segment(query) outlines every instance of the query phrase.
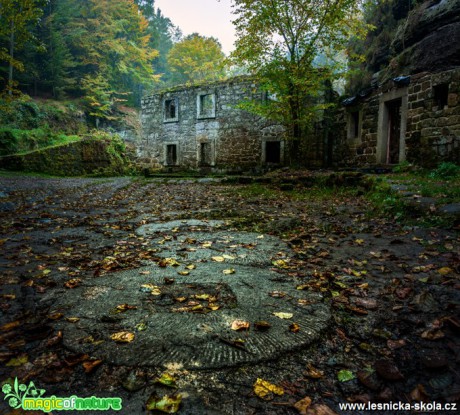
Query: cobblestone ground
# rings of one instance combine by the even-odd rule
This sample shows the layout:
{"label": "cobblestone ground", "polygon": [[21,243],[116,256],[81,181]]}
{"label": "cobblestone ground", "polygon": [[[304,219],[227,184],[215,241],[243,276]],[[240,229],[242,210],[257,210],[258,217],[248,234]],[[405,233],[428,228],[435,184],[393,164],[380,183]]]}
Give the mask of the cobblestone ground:
{"label": "cobblestone ground", "polygon": [[[299,414],[366,413],[339,409],[340,402],[457,402],[460,396],[459,239],[455,230],[400,225],[391,218],[377,216],[364,197],[355,192],[306,189],[299,185],[282,190],[272,185],[232,185],[209,179],[196,180],[92,179],[49,179],[17,176],[0,178],[0,279],[0,342],[1,382],[13,379],[46,390],[45,396],[122,397],[122,414],[143,414],[164,395],[169,403],[180,402],[178,414]],[[17,413],[3,401],[0,413]]]}

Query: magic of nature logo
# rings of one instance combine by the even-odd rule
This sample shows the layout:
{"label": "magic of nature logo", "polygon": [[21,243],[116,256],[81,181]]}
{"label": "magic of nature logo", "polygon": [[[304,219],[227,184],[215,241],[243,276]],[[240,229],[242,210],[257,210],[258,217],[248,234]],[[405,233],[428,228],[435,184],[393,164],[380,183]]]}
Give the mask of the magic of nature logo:
{"label": "magic of nature logo", "polygon": [[122,399],[118,397],[108,398],[101,398],[93,396],[84,398],[73,395],[69,397],[57,397],[54,395],[50,397],[44,397],[46,390],[37,388],[32,380],[28,385],[20,383],[16,377],[14,381],[10,381],[3,384],[2,391],[4,394],[4,400],[7,400],[10,407],[14,409],[31,410],[35,411],[40,410],[44,412],[58,411],[77,410],[85,411],[92,410],[113,410],[118,411],[122,409]]}

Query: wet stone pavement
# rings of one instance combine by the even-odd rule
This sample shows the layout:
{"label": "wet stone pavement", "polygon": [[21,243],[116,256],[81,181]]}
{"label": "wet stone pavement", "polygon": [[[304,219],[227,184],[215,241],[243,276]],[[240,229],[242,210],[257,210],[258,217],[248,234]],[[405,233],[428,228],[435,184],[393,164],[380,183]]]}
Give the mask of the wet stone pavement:
{"label": "wet stone pavement", "polygon": [[[460,398],[459,239],[455,230],[397,225],[392,219],[366,215],[370,207],[364,198],[339,193],[328,197],[296,197],[294,193],[268,187],[271,193],[249,194],[245,185],[227,185],[217,181],[113,179],[50,179],[27,177],[0,177],[0,311],[0,380],[17,377],[24,383],[31,381],[46,390],[46,396],[121,396],[124,414],[144,414],[150,396],[180,396],[179,414],[307,414],[358,413],[339,410],[339,402],[431,401],[454,402]],[[280,387],[283,393],[261,397],[253,388],[258,378]],[[308,412],[294,405],[306,397],[313,400]],[[164,375],[174,379],[174,389],[164,384]],[[14,413],[2,402],[1,413]]]}

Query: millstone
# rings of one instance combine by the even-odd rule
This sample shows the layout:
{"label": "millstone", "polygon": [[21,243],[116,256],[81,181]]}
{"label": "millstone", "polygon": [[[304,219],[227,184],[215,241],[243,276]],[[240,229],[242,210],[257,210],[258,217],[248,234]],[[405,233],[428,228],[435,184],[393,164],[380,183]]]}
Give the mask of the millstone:
{"label": "millstone", "polygon": [[[201,253],[193,261],[197,267],[188,271],[185,266],[192,261],[175,256],[180,265],[160,267],[156,264],[139,269],[113,273],[88,281],[76,288],[66,290],[54,305],[69,317],[80,317],[79,322],[73,323],[63,320],[55,323],[63,332],[64,345],[76,353],[85,353],[115,364],[156,366],[178,364],[190,369],[220,368],[274,359],[292,351],[304,348],[316,340],[329,323],[330,315],[328,307],[322,302],[319,294],[297,290],[294,282],[266,266],[258,267],[231,260],[245,250],[257,255],[262,263],[268,261],[264,256],[277,254],[273,244],[278,248],[288,248],[276,238],[246,233],[232,234],[227,250],[217,252],[206,248],[194,251]],[[134,333],[135,337],[131,343],[119,344],[111,339],[111,335],[123,331]],[[249,330],[235,331],[230,328],[235,320],[250,322]],[[195,236],[218,240],[226,236],[222,233],[195,234]],[[254,323],[265,320],[271,326],[264,330],[257,330]],[[135,307],[122,312],[116,310],[122,303]],[[216,255],[226,255],[224,262],[216,262],[210,258]],[[272,314],[282,312],[293,317],[284,319]],[[296,322],[300,329],[294,333],[289,327]],[[254,245],[247,245],[250,239]],[[190,274],[179,275],[185,271]]]}
{"label": "millstone", "polygon": [[136,233],[141,236],[151,235],[156,233],[174,230],[180,230],[192,228],[204,229],[217,227],[225,224],[225,222],[220,220],[210,220],[206,221],[195,219],[186,219],[184,220],[175,220],[167,222],[159,223],[153,223],[144,225],[140,227],[136,230]]}

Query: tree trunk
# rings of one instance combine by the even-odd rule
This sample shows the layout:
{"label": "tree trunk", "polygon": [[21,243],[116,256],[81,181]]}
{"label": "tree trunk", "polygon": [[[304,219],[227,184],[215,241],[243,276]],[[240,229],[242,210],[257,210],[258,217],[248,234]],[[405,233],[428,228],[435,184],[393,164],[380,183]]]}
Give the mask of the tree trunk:
{"label": "tree trunk", "polygon": [[14,20],[12,20],[11,23],[10,45],[10,57],[9,68],[8,83],[9,89],[8,93],[11,97],[12,94],[13,82],[13,69],[14,49],[14,40],[15,42],[14,31],[15,27],[14,24]]}

